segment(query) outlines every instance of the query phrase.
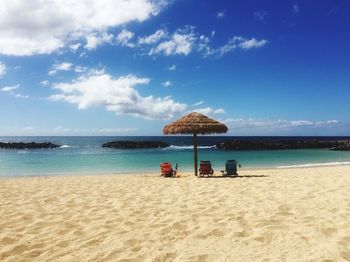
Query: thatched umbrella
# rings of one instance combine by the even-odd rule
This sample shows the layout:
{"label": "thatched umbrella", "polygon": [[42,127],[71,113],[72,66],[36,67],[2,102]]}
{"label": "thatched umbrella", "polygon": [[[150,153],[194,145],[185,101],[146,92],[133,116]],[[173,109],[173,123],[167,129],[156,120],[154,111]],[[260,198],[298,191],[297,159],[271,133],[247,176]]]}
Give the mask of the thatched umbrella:
{"label": "thatched umbrella", "polygon": [[194,112],[187,115],[164,127],[163,132],[165,134],[194,134],[193,140],[194,148],[194,163],[195,175],[197,176],[198,172],[197,153],[197,135],[200,134],[226,133],[228,129],[225,125],[215,120],[196,112]]}

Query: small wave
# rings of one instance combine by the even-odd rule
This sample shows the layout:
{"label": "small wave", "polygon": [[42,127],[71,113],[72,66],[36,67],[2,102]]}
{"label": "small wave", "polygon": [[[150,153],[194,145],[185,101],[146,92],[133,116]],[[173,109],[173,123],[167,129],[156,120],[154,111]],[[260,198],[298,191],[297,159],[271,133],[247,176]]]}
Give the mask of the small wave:
{"label": "small wave", "polygon": [[72,148],[74,146],[67,145],[64,145],[60,146],[60,148]]}
{"label": "small wave", "polygon": [[16,153],[20,154],[28,154],[29,152],[25,150],[21,150]]}
{"label": "small wave", "polygon": [[[181,146],[171,145],[168,149],[178,150],[182,150],[193,149],[193,148],[192,144],[191,146]],[[217,147],[214,145],[210,146],[199,146],[196,148],[201,149],[213,149]]]}
{"label": "small wave", "polygon": [[312,163],[304,164],[294,165],[278,166],[277,168],[281,169],[290,168],[295,168],[312,167],[330,166],[335,166],[350,165],[350,162],[331,162],[327,163]]}

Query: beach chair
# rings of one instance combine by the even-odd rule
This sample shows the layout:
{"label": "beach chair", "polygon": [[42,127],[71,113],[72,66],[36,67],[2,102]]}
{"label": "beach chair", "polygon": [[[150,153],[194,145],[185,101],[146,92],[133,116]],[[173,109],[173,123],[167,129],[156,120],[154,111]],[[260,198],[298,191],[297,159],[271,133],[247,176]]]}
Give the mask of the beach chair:
{"label": "beach chair", "polygon": [[168,177],[176,176],[177,172],[178,165],[176,162],[176,166],[175,171],[172,167],[172,164],[169,162],[164,162],[160,164],[161,172],[161,176]]}
{"label": "beach chair", "polygon": [[202,161],[201,159],[200,163],[199,176],[205,176],[203,175],[212,176],[214,172],[211,166],[211,162],[209,161]]}
{"label": "beach chair", "polygon": [[222,176],[238,176],[237,169],[237,167],[241,167],[240,163],[239,165],[235,160],[227,160],[225,166],[225,170],[221,170]]}

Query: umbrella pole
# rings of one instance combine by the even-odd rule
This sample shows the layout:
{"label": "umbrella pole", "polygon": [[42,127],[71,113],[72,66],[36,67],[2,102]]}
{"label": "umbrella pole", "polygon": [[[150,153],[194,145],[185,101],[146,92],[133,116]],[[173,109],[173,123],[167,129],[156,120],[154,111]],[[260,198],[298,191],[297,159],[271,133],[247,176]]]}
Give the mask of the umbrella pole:
{"label": "umbrella pole", "polygon": [[199,175],[198,174],[198,168],[197,153],[197,134],[194,134],[193,140],[194,148],[194,164],[195,176]]}

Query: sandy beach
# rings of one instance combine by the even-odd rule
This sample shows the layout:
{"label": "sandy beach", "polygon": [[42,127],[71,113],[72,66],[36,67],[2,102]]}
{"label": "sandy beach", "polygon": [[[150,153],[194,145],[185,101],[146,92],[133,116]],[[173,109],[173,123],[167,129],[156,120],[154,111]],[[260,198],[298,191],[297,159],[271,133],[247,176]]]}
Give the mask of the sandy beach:
{"label": "sandy beach", "polygon": [[158,174],[144,175],[111,175],[14,178],[0,178],[0,261],[266,261],[350,261],[350,166],[296,169],[281,169],[240,171],[241,178],[206,178],[200,179],[182,174],[185,177],[169,179],[161,178]]}

